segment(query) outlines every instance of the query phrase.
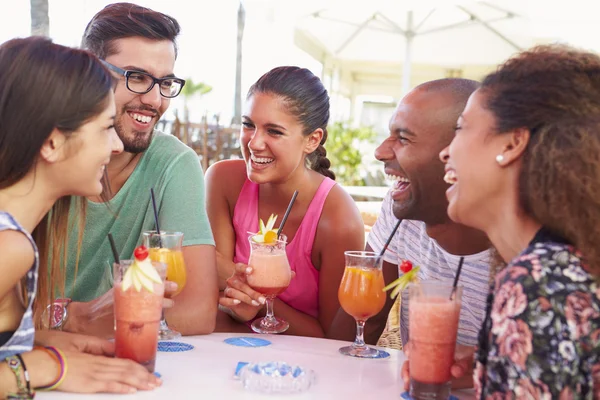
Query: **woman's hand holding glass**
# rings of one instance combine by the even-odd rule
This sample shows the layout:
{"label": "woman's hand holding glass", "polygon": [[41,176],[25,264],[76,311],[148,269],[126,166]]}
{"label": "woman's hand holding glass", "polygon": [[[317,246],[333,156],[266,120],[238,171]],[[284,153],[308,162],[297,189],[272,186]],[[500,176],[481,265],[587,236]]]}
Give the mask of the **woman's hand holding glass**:
{"label": "woman's hand holding glass", "polygon": [[220,306],[228,308],[234,315],[238,319],[242,321],[247,321],[251,320],[257,316],[264,306],[266,299],[262,294],[252,289],[247,283],[247,275],[252,274],[252,268],[242,263],[237,263],[233,275],[226,280],[227,285],[223,293],[224,297],[220,297],[219,302]]}
{"label": "woman's hand holding glass", "polygon": [[[266,298],[260,293],[251,288],[247,282],[247,276],[252,273],[252,268],[245,264],[236,263],[233,275],[226,280],[227,286],[223,292],[224,296],[219,299],[220,306],[228,308],[234,315],[234,317],[242,321],[248,321],[254,319],[263,308],[266,302]],[[291,270],[291,278],[295,278],[295,272]]]}

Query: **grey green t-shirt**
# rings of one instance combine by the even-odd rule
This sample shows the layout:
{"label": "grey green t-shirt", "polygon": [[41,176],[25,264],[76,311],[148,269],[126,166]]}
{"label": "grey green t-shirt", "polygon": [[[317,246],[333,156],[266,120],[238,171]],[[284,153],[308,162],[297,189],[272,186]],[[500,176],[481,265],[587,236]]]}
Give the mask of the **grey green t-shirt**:
{"label": "grey green t-shirt", "polygon": [[[120,190],[107,204],[88,201],[85,228],[77,272],[75,272],[78,232],[77,225],[70,233],[68,251],[67,277],[65,286],[66,296],[75,301],[88,301],[96,298],[109,290],[112,280],[112,272],[111,267],[114,260],[108,238],[108,232],[112,233],[121,259],[130,259],[136,246],[141,244],[142,232],[155,229],[154,217],[150,193],[150,189],[154,186],[160,229],[184,232],[183,245],[215,245],[205,208],[204,176],[196,153],[173,136],[155,132],[151,145],[144,153],[134,171]],[[74,206],[71,210],[71,216],[77,212]]]}

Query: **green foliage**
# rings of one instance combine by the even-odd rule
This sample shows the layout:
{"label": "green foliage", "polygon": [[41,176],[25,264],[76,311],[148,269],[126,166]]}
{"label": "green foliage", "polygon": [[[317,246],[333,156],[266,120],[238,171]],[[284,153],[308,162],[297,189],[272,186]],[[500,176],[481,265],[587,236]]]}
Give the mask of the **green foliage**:
{"label": "green foliage", "polygon": [[335,173],[337,177],[337,181],[343,185],[350,186],[365,186],[365,183],[360,173],[360,168],[362,161],[361,144],[370,143],[374,143],[376,136],[376,132],[370,127],[359,127],[355,128],[351,127],[349,122],[336,122],[327,127],[328,137],[325,147],[327,151],[327,156],[331,162],[331,168]]}
{"label": "green foliage", "polygon": [[186,83],[182,89],[181,95],[186,98],[190,98],[196,95],[203,95],[210,92],[213,88],[209,85],[202,82],[196,83],[190,78],[186,79]]}
{"label": "green foliage", "polygon": [[188,104],[191,98],[195,96],[202,96],[212,91],[213,87],[202,82],[195,83],[191,78],[187,78],[184,87],[182,88],[181,95],[183,99],[184,121],[189,122],[189,108]]}

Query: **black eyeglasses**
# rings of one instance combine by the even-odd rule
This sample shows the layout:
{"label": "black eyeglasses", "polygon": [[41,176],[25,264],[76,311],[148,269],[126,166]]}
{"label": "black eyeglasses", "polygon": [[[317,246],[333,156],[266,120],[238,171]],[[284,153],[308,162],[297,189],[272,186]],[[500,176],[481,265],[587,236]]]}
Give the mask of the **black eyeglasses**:
{"label": "black eyeglasses", "polygon": [[159,83],[160,92],[163,97],[169,98],[173,98],[179,95],[182,89],[185,84],[185,80],[176,77],[156,78],[148,73],[132,70],[125,70],[115,66],[103,60],[101,60],[106,67],[120,75],[125,77],[127,89],[137,94],[145,94],[152,90],[155,84]]}

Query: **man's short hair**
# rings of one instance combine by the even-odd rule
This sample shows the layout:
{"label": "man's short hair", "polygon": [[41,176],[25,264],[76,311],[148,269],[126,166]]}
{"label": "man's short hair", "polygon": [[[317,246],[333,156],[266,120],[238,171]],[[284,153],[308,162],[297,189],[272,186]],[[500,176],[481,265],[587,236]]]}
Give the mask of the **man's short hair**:
{"label": "man's short hair", "polygon": [[133,37],[141,37],[153,40],[171,40],[175,47],[175,54],[177,55],[176,39],[180,32],[180,26],[176,19],[168,15],[140,6],[130,3],[115,3],[107,6],[96,14],[88,24],[82,38],[82,47],[92,52],[102,60],[118,51],[113,42],[118,39]]}

